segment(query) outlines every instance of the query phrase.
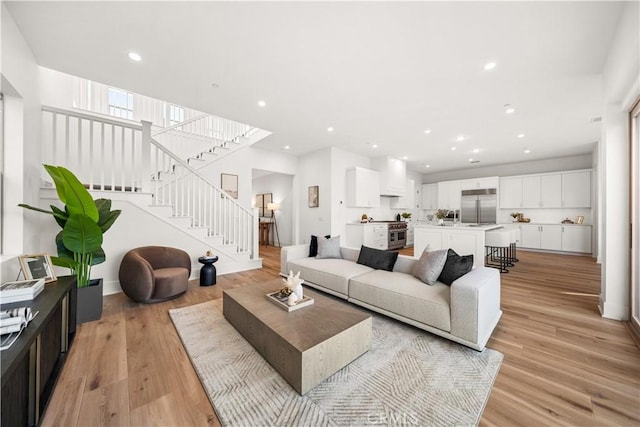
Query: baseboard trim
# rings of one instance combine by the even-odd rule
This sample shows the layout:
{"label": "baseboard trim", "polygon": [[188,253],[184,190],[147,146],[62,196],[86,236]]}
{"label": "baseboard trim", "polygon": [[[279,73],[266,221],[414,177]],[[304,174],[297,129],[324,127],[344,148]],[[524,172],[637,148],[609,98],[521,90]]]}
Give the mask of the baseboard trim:
{"label": "baseboard trim", "polygon": [[631,320],[632,321],[627,321],[623,322],[623,323],[629,332],[632,339],[638,348],[640,349],[640,327]]}

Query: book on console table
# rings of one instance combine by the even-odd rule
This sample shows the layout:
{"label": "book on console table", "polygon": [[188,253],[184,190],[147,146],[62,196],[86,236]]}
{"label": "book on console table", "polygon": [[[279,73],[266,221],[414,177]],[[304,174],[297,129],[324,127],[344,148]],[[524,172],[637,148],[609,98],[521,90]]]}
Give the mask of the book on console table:
{"label": "book on console table", "polygon": [[0,303],[2,304],[30,300],[34,299],[37,296],[44,290],[44,279],[40,278],[41,279],[34,279],[10,282],[6,282],[0,285]]}
{"label": "book on console table", "polygon": [[288,306],[288,296],[281,291],[275,291],[265,294],[266,298],[273,303],[284,310],[289,312],[297,310],[311,305],[314,303],[314,299],[307,296],[303,296],[302,300],[297,301],[293,306]]}

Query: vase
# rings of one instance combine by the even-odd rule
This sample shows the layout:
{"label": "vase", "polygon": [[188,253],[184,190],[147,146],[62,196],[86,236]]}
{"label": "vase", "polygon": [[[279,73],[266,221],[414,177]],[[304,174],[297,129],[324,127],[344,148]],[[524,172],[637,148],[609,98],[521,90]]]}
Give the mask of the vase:
{"label": "vase", "polygon": [[87,287],[77,288],[77,294],[76,323],[79,324],[101,319],[103,304],[103,279],[95,279],[90,281],[90,286]]}
{"label": "vase", "polygon": [[302,300],[303,298],[303,289],[302,284],[298,284],[293,290],[293,292],[299,300]]}
{"label": "vase", "polygon": [[444,219],[438,219],[438,224],[440,225],[444,225]]}

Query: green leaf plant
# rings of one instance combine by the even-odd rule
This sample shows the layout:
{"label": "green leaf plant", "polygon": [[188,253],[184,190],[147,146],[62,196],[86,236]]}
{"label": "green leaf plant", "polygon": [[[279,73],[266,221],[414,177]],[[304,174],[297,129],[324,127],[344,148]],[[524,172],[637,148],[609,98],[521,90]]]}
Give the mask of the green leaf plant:
{"label": "green leaf plant", "polygon": [[55,221],[62,229],[56,236],[55,240],[58,256],[52,258],[53,265],[68,268],[76,275],[78,287],[86,287],[90,285],[91,267],[106,261],[106,257],[102,247],[103,235],[113,224],[122,212],[118,210],[111,210],[111,199],[98,199],[94,200],[88,191],[72,172],[61,166],[44,165],[45,169],[53,179],[59,199],[65,205],[64,210],[50,204],[51,211],[24,204],[18,206],[31,210],[52,215]]}

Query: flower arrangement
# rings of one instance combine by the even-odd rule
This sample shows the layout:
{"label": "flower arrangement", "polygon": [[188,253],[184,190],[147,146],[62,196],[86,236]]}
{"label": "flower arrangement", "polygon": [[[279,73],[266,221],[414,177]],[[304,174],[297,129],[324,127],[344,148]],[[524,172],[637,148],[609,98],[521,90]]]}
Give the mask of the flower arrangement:
{"label": "flower arrangement", "polygon": [[438,219],[444,219],[448,215],[449,211],[446,209],[437,209],[435,214]]}

